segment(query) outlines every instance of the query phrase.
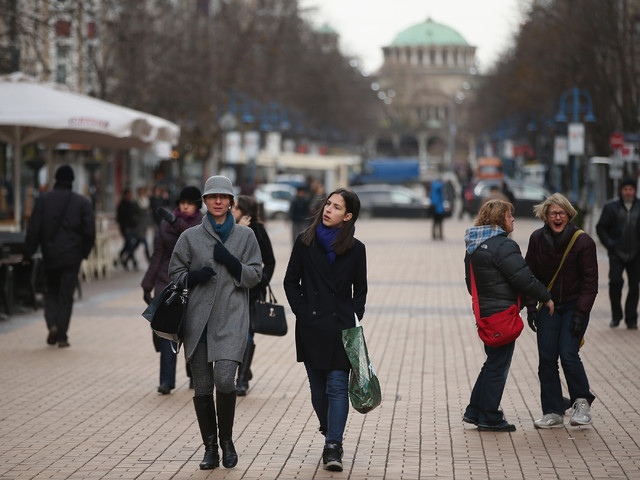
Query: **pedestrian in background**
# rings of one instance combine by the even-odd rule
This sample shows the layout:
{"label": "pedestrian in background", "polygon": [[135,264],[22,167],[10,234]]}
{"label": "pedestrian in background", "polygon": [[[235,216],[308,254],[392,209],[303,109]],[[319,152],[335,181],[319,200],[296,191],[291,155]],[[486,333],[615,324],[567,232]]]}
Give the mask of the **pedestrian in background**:
{"label": "pedestrian in background", "polygon": [[72,184],[75,177],[72,168],[67,165],[62,165],[56,170],[53,190],[37,198],[31,216],[26,236],[23,257],[24,263],[30,263],[33,255],[40,246],[45,270],[46,288],[44,299],[44,314],[48,329],[47,344],[62,347],[69,347],[68,332],[73,305],[73,297],[77,284],[81,261],[87,258],[93,247],[95,240],[95,217],[90,201],[86,198],[72,191]]}
{"label": "pedestrian in background", "polygon": [[598,269],[595,243],[591,237],[577,228],[572,222],[577,212],[568,199],[556,192],[544,202],[534,207],[535,216],[544,222],[544,226],[534,231],[530,236],[526,259],[534,275],[547,286],[555,279],[550,291],[555,303],[555,313],[552,317],[550,312],[544,308],[538,311],[534,298],[527,298],[528,323],[531,329],[536,332],[539,358],[538,374],[540,383],[543,416],[534,422],[535,428],[554,428],[563,426],[563,415],[566,409],[563,399],[558,362],[560,358],[573,408],[570,424],[575,426],[586,425],[592,422],[590,407],[595,398],[590,389],[588,379],[579,354],[581,343],[588,325],[590,313],[597,295],[598,279]]}
{"label": "pedestrian in background", "polygon": [[249,290],[261,281],[262,271],[259,245],[252,230],[248,227],[237,224],[230,210],[234,202],[233,185],[227,177],[213,176],[206,181],[202,198],[207,208],[206,216],[200,225],[186,230],[179,238],[174,248],[169,266],[169,276],[173,281],[182,282],[185,275],[190,294],[185,322],[184,343],[184,354],[191,367],[195,387],[194,406],[206,453],[199,469],[213,469],[219,466],[218,437],[222,453],[222,465],[230,469],[237,464],[238,458],[232,439],[236,400],[236,371],[246,348],[249,325]]}
{"label": "pedestrian in background", "polygon": [[431,204],[431,209],[433,217],[432,232],[432,238],[435,239],[443,240],[443,221],[447,213],[445,202],[445,196],[444,183],[439,178],[431,182],[430,196]]}
{"label": "pedestrian in background", "polygon": [[[628,329],[637,329],[637,311],[640,292],[640,234],[639,230],[640,204],[636,196],[636,183],[632,178],[622,180],[619,196],[605,204],[596,227],[598,237],[607,250],[609,261],[609,296],[611,307],[611,316],[610,327],[617,327],[623,317]],[[628,290],[623,314],[621,302],[624,281],[623,274],[626,270],[628,281]]]}
{"label": "pedestrian in background", "polygon": [[339,189],[330,194],[316,214],[313,223],[296,239],[287,268],[284,280],[285,293],[296,319],[295,333],[297,356],[297,361],[304,363],[310,384],[312,404],[320,423],[320,432],[326,436],[322,457],[325,468],[332,471],[342,471],[343,437],[349,409],[348,382],[351,366],[342,342],[342,330],[355,327],[355,314],[361,320],[364,314],[367,291],[366,252],[364,244],[354,237],[355,225],[360,209],[359,197],[349,190]]}
{"label": "pedestrian in background", "polygon": [[[200,210],[202,206],[201,192],[197,187],[187,186],[180,192],[177,208],[171,211],[159,206],[158,214],[162,219],[154,243],[154,247],[148,268],[142,280],[141,285],[143,289],[143,299],[148,305],[152,300],[151,292],[158,296],[170,282],[168,272],[169,264],[174,247],[180,235],[186,230],[201,223],[203,215]],[[162,394],[169,394],[175,386],[177,355],[170,340],[162,338],[153,333],[153,342],[156,351],[160,353],[160,382],[157,391]],[[192,375],[187,365],[187,376],[191,379]]]}
{"label": "pedestrian in background", "polygon": [[122,266],[127,270],[129,261],[132,261],[134,269],[137,270],[138,266],[134,253],[137,246],[137,208],[134,202],[132,190],[128,187],[123,190],[122,198],[118,205],[116,218],[123,240],[123,246],[119,255]]}
{"label": "pedestrian in background", "polygon": [[[465,231],[465,276],[467,289],[471,295],[471,268],[476,286],[479,311],[475,313],[480,317],[487,317],[519,304],[519,294],[528,296],[545,304],[545,310],[553,315],[554,303],[544,285],[533,276],[522,255],[518,244],[507,236],[514,230],[513,204],[502,200],[495,199],[487,202],[481,207],[473,226]],[[500,406],[515,346],[515,341],[499,347],[483,346],[487,357],[476,380],[469,403],[463,416],[463,422],[477,425],[479,431],[513,432],[517,428],[506,420]]]}
{"label": "pedestrian in background", "polygon": [[312,218],[310,211],[310,196],[307,187],[303,185],[299,185],[296,190],[296,197],[291,202],[289,212],[289,217],[291,221],[292,235],[292,244],[294,243],[298,235],[306,228],[310,225]]}
{"label": "pedestrian in background", "polygon": [[145,257],[149,263],[151,257],[148,240],[147,239],[148,230],[153,221],[150,208],[150,201],[146,187],[139,187],[137,190],[137,195],[135,200],[136,214],[136,247],[143,244]]}
{"label": "pedestrian in background", "polygon": [[[259,217],[257,201],[253,197],[246,195],[239,195],[232,207],[231,211],[237,224],[247,226],[253,230],[259,245],[262,261],[262,276],[260,282],[249,291],[250,317],[256,314],[254,307],[256,301],[266,299],[266,288],[272,278],[276,262],[271,242],[265,227]],[[238,396],[245,396],[249,388],[249,382],[253,377],[251,365],[255,350],[254,334],[250,329],[248,334],[247,345],[238,373],[236,385]]]}

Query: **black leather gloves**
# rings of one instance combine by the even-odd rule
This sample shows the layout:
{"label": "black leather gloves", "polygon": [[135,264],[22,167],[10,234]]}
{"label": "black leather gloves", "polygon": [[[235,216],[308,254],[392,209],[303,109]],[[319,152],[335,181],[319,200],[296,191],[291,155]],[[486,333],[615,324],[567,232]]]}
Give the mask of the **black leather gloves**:
{"label": "black leather gloves", "polygon": [[214,247],[213,257],[216,262],[222,263],[236,280],[240,282],[242,270],[242,266],[239,260],[234,256],[230,253],[226,247],[220,243],[216,243]]}
{"label": "black leather gloves", "polygon": [[151,291],[147,290],[144,290],[143,297],[143,299],[148,306],[152,301]]}
{"label": "black leather gloves", "polygon": [[537,312],[538,311],[534,310],[528,312],[527,319],[528,324],[532,331],[536,332],[537,330],[536,319],[537,321]]}
{"label": "black leather gloves", "polygon": [[190,288],[194,287],[201,283],[208,281],[210,278],[216,274],[211,266],[206,266],[198,270],[190,271],[187,276],[187,287]]}
{"label": "black leather gloves", "polygon": [[156,209],[156,211],[157,215],[161,218],[168,222],[170,224],[174,224],[177,219],[177,217],[170,211],[163,207],[160,207]]}
{"label": "black leather gloves", "polygon": [[583,319],[574,315],[571,320],[570,327],[569,325],[570,332],[573,337],[583,336],[585,332],[586,328],[586,324],[585,319]]}

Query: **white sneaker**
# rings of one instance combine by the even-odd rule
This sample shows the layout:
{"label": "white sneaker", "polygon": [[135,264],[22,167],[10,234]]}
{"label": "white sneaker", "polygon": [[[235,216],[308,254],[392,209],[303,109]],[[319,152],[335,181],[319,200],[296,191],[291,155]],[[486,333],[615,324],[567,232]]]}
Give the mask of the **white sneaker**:
{"label": "white sneaker", "polygon": [[583,398],[578,398],[574,403],[573,408],[573,412],[570,421],[570,425],[574,426],[587,425],[592,424],[592,419],[590,410],[590,406],[587,400]]}
{"label": "white sneaker", "polygon": [[555,428],[559,428],[564,427],[563,418],[560,414],[550,413],[545,415],[541,418],[534,421],[534,427],[544,429]]}

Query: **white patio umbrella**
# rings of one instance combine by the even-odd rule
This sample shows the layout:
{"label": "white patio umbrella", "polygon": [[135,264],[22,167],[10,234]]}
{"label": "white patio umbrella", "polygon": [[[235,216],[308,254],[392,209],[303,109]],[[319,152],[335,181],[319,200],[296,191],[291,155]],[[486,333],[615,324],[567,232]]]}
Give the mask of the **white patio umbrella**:
{"label": "white patio umbrella", "polygon": [[99,147],[149,149],[154,142],[166,142],[173,145],[178,144],[180,129],[176,124],[159,117],[117,105],[84,95],[72,92],[60,85],[39,83],[32,77],[17,72],[9,75],[0,76],[0,140],[12,144],[14,151],[14,219],[19,224],[21,217],[21,180],[22,146],[36,142],[51,145],[62,143],[75,143]]}

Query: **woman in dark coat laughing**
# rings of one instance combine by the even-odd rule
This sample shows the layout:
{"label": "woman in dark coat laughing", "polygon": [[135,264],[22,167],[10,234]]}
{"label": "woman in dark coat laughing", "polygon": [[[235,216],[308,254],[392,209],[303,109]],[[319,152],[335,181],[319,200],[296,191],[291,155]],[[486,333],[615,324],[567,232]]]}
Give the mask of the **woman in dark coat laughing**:
{"label": "woman in dark coat laughing", "polygon": [[331,471],[342,471],[342,440],[349,410],[348,389],[348,378],[351,367],[342,342],[342,330],[355,327],[355,315],[361,320],[364,314],[367,290],[366,251],[363,243],[354,238],[355,223],[360,209],[360,201],[356,194],[348,190],[338,189],[328,196],[322,209],[318,211],[311,226],[302,232],[295,241],[284,279],[285,294],[296,318],[296,339],[297,361],[304,363],[309,379],[313,406],[320,423],[320,430],[326,437],[322,463]]}

